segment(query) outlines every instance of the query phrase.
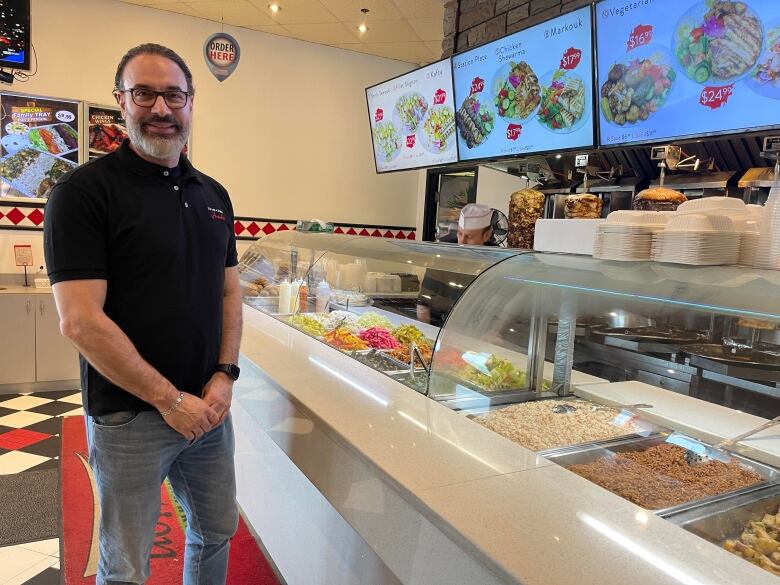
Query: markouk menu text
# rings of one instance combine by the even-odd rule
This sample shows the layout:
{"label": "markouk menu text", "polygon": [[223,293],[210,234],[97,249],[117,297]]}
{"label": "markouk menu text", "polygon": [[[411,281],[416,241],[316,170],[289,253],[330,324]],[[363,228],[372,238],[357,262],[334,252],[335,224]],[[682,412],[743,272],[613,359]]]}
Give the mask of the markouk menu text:
{"label": "markouk menu text", "polygon": [[596,5],[600,142],[604,146],[610,146],[764,128],[780,124],[780,0],[727,1],[723,0],[606,0]]}
{"label": "markouk menu text", "polygon": [[590,7],[586,7],[453,57],[453,65],[460,160],[491,158],[577,148],[592,147],[594,142],[592,84],[592,32]]}
{"label": "markouk menu text", "polygon": [[448,59],[421,68],[399,77],[366,89],[367,99],[377,173],[441,165],[457,161],[457,151],[455,135],[455,119],[451,63]]}

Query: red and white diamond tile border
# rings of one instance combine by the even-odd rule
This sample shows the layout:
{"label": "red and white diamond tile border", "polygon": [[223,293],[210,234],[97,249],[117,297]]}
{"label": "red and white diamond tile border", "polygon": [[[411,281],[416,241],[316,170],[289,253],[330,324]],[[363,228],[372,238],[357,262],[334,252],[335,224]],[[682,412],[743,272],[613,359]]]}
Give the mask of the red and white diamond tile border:
{"label": "red and white diamond tile border", "polygon": [[[44,223],[43,203],[6,204],[0,203],[0,229],[23,229],[42,230]],[[255,240],[280,231],[294,230],[297,222],[290,220],[281,220],[247,217],[237,217],[234,226],[236,237],[241,240]],[[334,223],[334,233],[372,237],[379,237],[402,240],[416,240],[416,229],[411,227],[372,225],[346,224]]]}
{"label": "red and white diamond tile border", "polygon": [[[289,220],[280,220],[245,217],[236,217],[235,230],[236,237],[242,240],[255,240],[280,231],[294,230],[297,222]],[[408,227],[373,225],[349,224],[334,222],[334,233],[371,237],[378,237],[403,240],[416,240],[416,228]]]}

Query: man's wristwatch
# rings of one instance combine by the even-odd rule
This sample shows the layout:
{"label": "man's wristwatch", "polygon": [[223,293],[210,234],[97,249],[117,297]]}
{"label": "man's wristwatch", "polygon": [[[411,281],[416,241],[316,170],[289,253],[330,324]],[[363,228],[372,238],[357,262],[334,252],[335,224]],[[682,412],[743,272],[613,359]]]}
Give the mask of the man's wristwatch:
{"label": "man's wristwatch", "polygon": [[214,372],[220,372],[224,373],[234,381],[238,380],[240,373],[240,368],[236,364],[229,363],[225,364],[217,364]]}

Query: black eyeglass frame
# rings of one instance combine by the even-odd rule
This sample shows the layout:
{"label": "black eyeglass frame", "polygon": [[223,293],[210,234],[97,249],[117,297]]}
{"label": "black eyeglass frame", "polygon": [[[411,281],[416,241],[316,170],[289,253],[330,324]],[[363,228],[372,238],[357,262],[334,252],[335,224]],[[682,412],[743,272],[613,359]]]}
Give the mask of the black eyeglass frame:
{"label": "black eyeglass frame", "polygon": [[[156,91],[145,87],[135,87],[126,89],[117,88],[113,89],[115,93],[129,93],[133,102],[139,107],[150,108],[156,104],[159,97],[162,97],[166,104],[171,109],[183,109],[188,103],[193,93],[177,89],[173,90]],[[141,104],[136,101],[135,91],[143,91],[155,94],[154,100],[148,105]],[[172,106],[165,94],[171,94],[172,93],[183,94],[185,97],[184,103],[180,106]]]}

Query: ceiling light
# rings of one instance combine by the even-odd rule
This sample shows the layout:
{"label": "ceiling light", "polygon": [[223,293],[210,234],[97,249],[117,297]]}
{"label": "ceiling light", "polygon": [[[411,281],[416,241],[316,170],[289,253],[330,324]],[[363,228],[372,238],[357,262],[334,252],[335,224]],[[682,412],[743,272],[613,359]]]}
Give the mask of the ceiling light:
{"label": "ceiling light", "polygon": [[357,28],[360,33],[364,33],[368,31],[368,28],[366,24],[365,23],[361,23]]}
{"label": "ceiling light", "polygon": [[359,11],[363,14],[363,22],[357,26],[358,31],[362,34],[368,31],[367,20],[367,16],[370,11],[368,8],[363,8]]}
{"label": "ceiling light", "polygon": [[282,9],[280,5],[276,3],[271,3],[273,4],[269,4],[268,8],[272,11],[271,12],[277,13],[278,12]]}

